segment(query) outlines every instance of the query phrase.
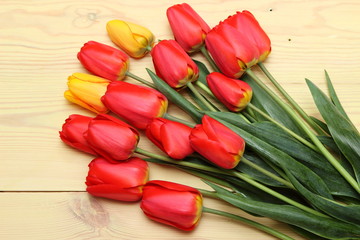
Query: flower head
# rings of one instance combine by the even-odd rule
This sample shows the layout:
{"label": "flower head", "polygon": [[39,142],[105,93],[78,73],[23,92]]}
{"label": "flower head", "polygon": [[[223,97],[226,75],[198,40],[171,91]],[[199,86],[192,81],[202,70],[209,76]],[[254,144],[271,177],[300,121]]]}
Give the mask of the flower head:
{"label": "flower head", "polygon": [[107,87],[110,82],[109,80],[92,75],[83,73],[75,73],[68,77],[68,90],[64,92],[64,97],[68,100],[85,108],[93,112],[98,113],[104,113],[108,112],[108,110],[101,101],[101,97],[105,94]]}
{"label": "flower head", "polygon": [[151,54],[155,70],[157,75],[173,88],[180,88],[185,86],[188,82],[192,82],[197,80],[199,75],[199,71],[197,66],[194,62],[175,40],[162,40],[152,49]]}
{"label": "flower head", "polygon": [[134,58],[140,58],[146,55],[149,51],[154,43],[154,37],[151,31],[144,27],[133,23],[120,20],[112,20],[107,23],[106,28],[109,36],[112,41],[120,48],[130,56]]}
{"label": "flower head", "polygon": [[151,142],[152,142],[169,156],[175,159],[182,159],[191,154],[193,150],[190,145],[189,137],[191,130],[191,128],[181,123],[162,118],[154,118],[150,123],[146,129],[146,135]]}
{"label": "flower head", "polygon": [[149,168],[147,162],[139,158],[133,157],[125,161],[117,161],[107,160],[103,158],[96,158],[90,162],[88,174],[86,178],[86,184],[87,186],[86,191],[93,196],[101,197],[123,201],[137,201],[141,199],[143,187],[148,180],[149,174]]}
{"label": "flower head", "polygon": [[167,17],[174,35],[175,39],[186,52],[191,53],[199,50],[204,44],[207,33],[210,31],[210,28],[206,22],[195,12],[191,6],[186,3],[181,4],[177,4],[167,9]]}
{"label": "flower head", "polygon": [[156,90],[148,87],[142,86],[120,81],[116,81],[108,85],[107,93],[101,98],[106,107],[135,127],[141,129],[145,129],[152,119],[156,117],[162,117],[167,110],[168,102],[167,98],[163,94]]}
{"label": "flower head", "polygon": [[132,127],[124,122],[118,119],[106,114],[99,114],[89,122],[88,130],[86,132],[84,136],[88,143],[95,152],[99,155],[107,159],[112,160],[126,160],[131,157],[135,150],[137,146],[139,139],[139,134],[136,129]]}
{"label": "flower head", "polygon": [[89,41],[83,46],[77,56],[79,60],[86,69],[90,72],[98,76],[108,79],[112,81],[118,80],[122,80],[124,78],[129,66],[129,57],[124,53],[118,49],[98,42],[93,41]]}
{"label": "flower head", "polygon": [[243,81],[236,79],[229,78],[222,74],[217,72],[213,72],[205,76],[209,87],[213,93],[216,97],[220,101],[231,111],[237,112],[243,110],[247,105],[250,101],[252,97],[252,89],[249,84]]}
{"label": "flower head", "polygon": [[214,119],[206,115],[202,119],[202,123],[195,126],[192,131],[190,137],[190,142],[193,149],[203,156],[208,160],[214,164],[220,167],[227,169],[231,169],[235,167],[239,162],[243,154],[245,147],[245,141],[238,135],[230,129],[221,123]]}
{"label": "flower head", "polygon": [[154,180],[147,182],[143,190],[143,197],[141,203],[141,208],[147,217],[155,221],[172,226],[187,231],[193,230],[200,220],[202,211],[202,196],[198,190],[194,188],[179,184],[165,181]]}

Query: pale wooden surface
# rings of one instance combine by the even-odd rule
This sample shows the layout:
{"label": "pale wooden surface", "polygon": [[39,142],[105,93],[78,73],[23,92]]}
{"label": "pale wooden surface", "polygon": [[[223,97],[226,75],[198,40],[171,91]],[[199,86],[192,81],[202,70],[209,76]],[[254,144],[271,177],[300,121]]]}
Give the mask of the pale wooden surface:
{"label": "pale wooden surface", "polygon": [[[1,155],[0,186],[0,239],[202,239],[274,239],[269,236],[246,226],[223,218],[205,214],[198,228],[193,233],[185,233],[153,222],[144,217],[138,205],[93,198],[86,194],[84,182],[92,156],[78,152],[64,145],[58,138],[58,132],[67,116],[73,113],[93,115],[67,102],[63,97],[67,76],[74,72],[85,72],[75,57],[78,51],[85,41],[94,40],[112,45],[106,34],[105,25],[107,21],[116,18],[134,22],[145,26],[152,30],[158,39],[167,39],[172,37],[165,14],[167,7],[180,2],[163,0],[153,1],[140,0],[124,1],[83,1],[79,0],[49,1],[1,0],[0,5],[0,110],[0,151]],[[308,113],[318,116],[304,81],[305,76],[325,90],[323,69],[327,69],[349,116],[359,129],[360,123],[360,2],[356,0],[343,1],[339,0],[286,1],[282,0],[248,0],[240,1],[210,0],[202,1],[188,0],[189,4],[212,26],[236,11],[246,9],[252,11],[272,40],[273,51],[265,64],[288,91]],[[206,187],[200,180],[173,169],[151,165],[151,179],[161,179],[179,182],[196,187]],[[145,66],[152,69],[150,56],[140,60],[131,62],[131,72],[146,78]],[[281,230],[297,239],[301,239],[284,225],[268,219],[260,219],[261,222]],[[233,211],[229,206],[213,200],[205,200],[208,206]],[[155,151],[154,147],[143,139],[140,147]],[[170,107],[170,113],[181,114],[175,107]],[[236,210],[238,214],[247,215]]]}

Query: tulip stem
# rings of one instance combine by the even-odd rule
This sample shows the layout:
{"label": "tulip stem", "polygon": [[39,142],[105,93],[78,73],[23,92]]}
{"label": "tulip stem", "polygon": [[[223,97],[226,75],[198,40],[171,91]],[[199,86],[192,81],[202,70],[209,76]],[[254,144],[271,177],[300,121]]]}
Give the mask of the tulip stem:
{"label": "tulip stem", "polygon": [[204,44],[200,49],[201,52],[207,60],[215,72],[221,72],[210,55],[205,46]]}
{"label": "tulip stem", "polygon": [[256,170],[273,179],[283,184],[291,189],[295,189],[293,185],[289,182],[267,170],[261,167],[256,164],[255,164],[249,160],[243,157],[242,156],[241,162]]}
{"label": "tulip stem", "polygon": [[324,134],[324,131],[308,116],[305,112],[295,101],[286,91],[276,80],[272,75],[267,69],[263,63],[258,63],[258,65],[263,72],[268,78],[276,88],[287,100],[291,105],[304,120],[318,133],[316,134]]}
{"label": "tulip stem", "polygon": [[195,84],[210,96],[214,98],[216,98],[210,89],[205,84],[200,81],[196,81]]}
{"label": "tulip stem", "polygon": [[152,88],[156,88],[154,84],[134,74],[130,72],[126,72],[126,75],[141,83],[142,83]]}
{"label": "tulip stem", "polygon": [[314,145],[291,130],[287,128],[283,125],[278,122],[274,119],[258,108],[251,103],[250,104],[249,102],[248,107],[256,112],[265,118],[279,127],[289,134],[302,143],[315,151],[319,152],[319,149]]}
{"label": "tulip stem", "polygon": [[201,95],[201,94],[195,87],[192,83],[193,82],[189,82],[185,85],[187,85],[187,87],[191,90],[198,100],[202,102],[208,109],[209,110],[214,112],[218,111]]}
{"label": "tulip stem", "polygon": [[204,212],[213,214],[230,218],[231,219],[239,221],[244,223],[257,229],[265,232],[280,239],[287,240],[294,240],[294,239],[276,230],[259,223],[249,219],[230,213],[227,212],[214,209],[203,206],[202,212],[203,211]]}
{"label": "tulip stem", "polygon": [[246,71],[248,75],[266,91],[292,118],[304,131],[316,146],[323,155],[333,166],[356,191],[360,194],[360,186],[356,181],[346,170],[339,162],[326,148],[317,137],[305,123],[302,119],[297,116],[296,112],[285,103],[276,95],[269,89],[267,87],[252,71],[251,69],[247,69]]}
{"label": "tulip stem", "polygon": [[137,147],[135,150],[136,153],[152,158],[160,160],[171,164],[176,165],[193,168],[194,169],[201,170],[214,173],[223,174],[231,176],[233,175],[229,172],[223,171],[223,170],[208,166],[198,164],[190,162],[185,161],[181,161],[175,160],[166,156],[156,154],[143,149]]}
{"label": "tulip stem", "polygon": [[173,121],[181,123],[186,125],[192,128],[195,127],[196,124],[194,123],[189,122],[185,120],[181,119],[167,113],[165,113],[163,117],[163,118]]}

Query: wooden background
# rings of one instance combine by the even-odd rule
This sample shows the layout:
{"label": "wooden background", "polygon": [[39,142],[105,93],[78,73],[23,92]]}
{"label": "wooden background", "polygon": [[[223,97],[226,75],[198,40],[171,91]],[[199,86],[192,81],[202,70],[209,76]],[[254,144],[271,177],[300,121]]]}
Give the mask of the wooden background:
{"label": "wooden background", "polygon": [[[123,203],[90,197],[85,191],[85,178],[88,170],[87,165],[93,157],[72,149],[61,142],[57,134],[68,115],[75,113],[89,115],[93,114],[66,101],[63,97],[68,76],[74,72],[85,72],[76,58],[77,52],[86,41],[93,40],[113,45],[106,34],[105,23],[113,19],[120,19],[137,23],[150,28],[159,40],[173,38],[164,12],[168,7],[181,2],[162,0],[153,1],[139,0],[126,1],[122,0],[85,1],[79,0],[0,0],[0,143],[0,239],[186,239],[208,240],[213,239],[273,239],[272,237],[242,224],[205,213],[196,231],[186,233],[148,220],[141,211],[138,203]],[[309,78],[325,90],[324,69],[328,70],[346,110],[356,126],[360,127],[360,2],[356,0],[206,0],[202,1],[188,0],[189,4],[212,26],[238,10],[249,9],[257,18],[272,40],[273,51],[265,64],[284,87],[309,114],[319,117],[303,78]],[[151,179],[169,180],[197,187],[206,187],[199,179],[166,167],[151,165]],[[145,59],[131,61],[130,71],[147,79],[145,67],[153,69],[151,59],[148,55]],[[297,239],[302,239],[285,225],[268,219],[261,218],[256,220],[289,234]],[[205,205],[248,216],[220,202],[206,199]],[[143,137],[139,146],[149,150],[158,151]],[[176,115],[183,113],[171,106],[169,112]]]}

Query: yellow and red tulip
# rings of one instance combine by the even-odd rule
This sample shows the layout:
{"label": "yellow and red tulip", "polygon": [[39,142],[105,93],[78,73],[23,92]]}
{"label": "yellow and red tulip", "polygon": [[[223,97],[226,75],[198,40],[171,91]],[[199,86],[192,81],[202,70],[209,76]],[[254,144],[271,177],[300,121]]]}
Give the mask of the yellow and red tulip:
{"label": "yellow and red tulip", "polygon": [[162,117],[167,110],[168,102],[167,98],[161,93],[155,89],[120,81],[109,83],[106,93],[102,98],[102,101],[107,108],[135,127],[141,129],[145,129],[152,119],[158,117]]}
{"label": "yellow and red tulip", "polygon": [[105,94],[108,85],[111,81],[103,78],[88,74],[82,73],[75,73],[68,77],[68,81],[67,85],[69,90],[65,91],[64,96],[67,100],[71,102],[79,105],[93,112],[98,113],[104,113],[108,112],[108,110],[101,101],[101,97]]}
{"label": "yellow and red tulip", "polygon": [[190,145],[189,137],[192,128],[184,124],[166,119],[162,118],[154,118],[151,122],[146,129],[146,135],[150,141],[154,143],[158,147],[170,157],[176,159],[182,159],[194,152]]}
{"label": "yellow and red tulip", "polygon": [[210,89],[217,99],[223,103],[229,110],[234,112],[238,112],[244,109],[248,104],[251,100],[252,96],[252,89],[249,84],[241,80],[229,78],[222,74],[217,72],[212,72],[206,76],[207,83]]}
{"label": "yellow and red tulip", "polygon": [[139,134],[136,129],[132,127],[126,123],[116,118],[106,114],[99,114],[89,122],[88,129],[84,135],[85,139],[91,147],[98,155],[110,160],[126,160],[131,157],[135,150],[137,146],[139,139]]}
{"label": "yellow and red tulip", "polygon": [[181,4],[177,4],[167,9],[167,17],[173,33],[175,39],[179,44],[186,52],[191,53],[199,50],[204,44],[207,33],[210,31],[210,27],[208,25],[194,10],[191,6],[186,3]]}
{"label": "yellow and red tulip", "polygon": [[121,80],[124,78],[129,66],[129,57],[123,52],[113,47],[94,41],[89,41],[83,46],[77,56],[79,60],[86,69],[90,72],[96,75],[107,79],[113,81],[117,80]]}
{"label": "yellow and red tulip", "polygon": [[126,161],[120,161],[107,160],[103,158],[96,158],[90,162],[88,174],[86,178],[86,184],[87,186],[86,191],[90,194],[94,196],[117,200],[124,201],[139,201],[142,197],[143,187],[148,180],[149,174],[149,167],[146,161],[136,157],[132,157]]}
{"label": "yellow and red tulip", "polygon": [[217,65],[226,76],[233,78],[239,78],[247,68],[250,68],[257,63],[265,60],[271,50],[270,41],[268,37],[251,13],[247,11],[237,12],[235,15],[231,16],[219,24],[210,31],[205,39],[206,47]]}
{"label": "yellow and red tulip", "polygon": [[178,228],[182,230],[189,231],[193,230],[200,220],[202,212],[202,202],[203,202],[201,193],[197,189],[187,186],[170,182],[157,180],[153,180],[146,183],[143,189],[143,197],[141,203],[141,208],[147,217],[155,221]]}
{"label": "yellow and red tulip", "polygon": [[89,124],[92,119],[92,117],[85,116],[76,114],[72,114],[66,119],[64,124],[62,126],[62,131],[59,132],[60,137],[63,142],[72,147],[81,151],[96,155],[96,153],[91,147],[88,143],[86,139],[84,138],[84,134],[87,130]]}
{"label": "yellow and red tulip", "polygon": [[150,50],[154,43],[154,36],[151,31],[144,27],[133,23],[120,20],[112,20],[107,23],[106,29],[110,38],[116,45],[130,56],[134,58],[141,58],[147,54]]}
{"label": "yellow and red tulip", "polygon": [[243,154],[245,147],[245,141],[240,136],[224,125],[216,120],[206,115],[202,119],[202,124],[199,124],[194,127],[190,135],[190,142],[193,149],[214,164],[220,167],[227,169],[231,169],[237,166]]}
{"label": "yellow and red tulip", "polygon": [[199,75],[199,70],[197,66],[194,62],[175,40],[163,40],[154,46],[151,52],[151,54],[155,70],[157,75],[162,79],[170,86],[174,88],[180,88],[185,86],[188,82],[192,82],[197,80]]}

